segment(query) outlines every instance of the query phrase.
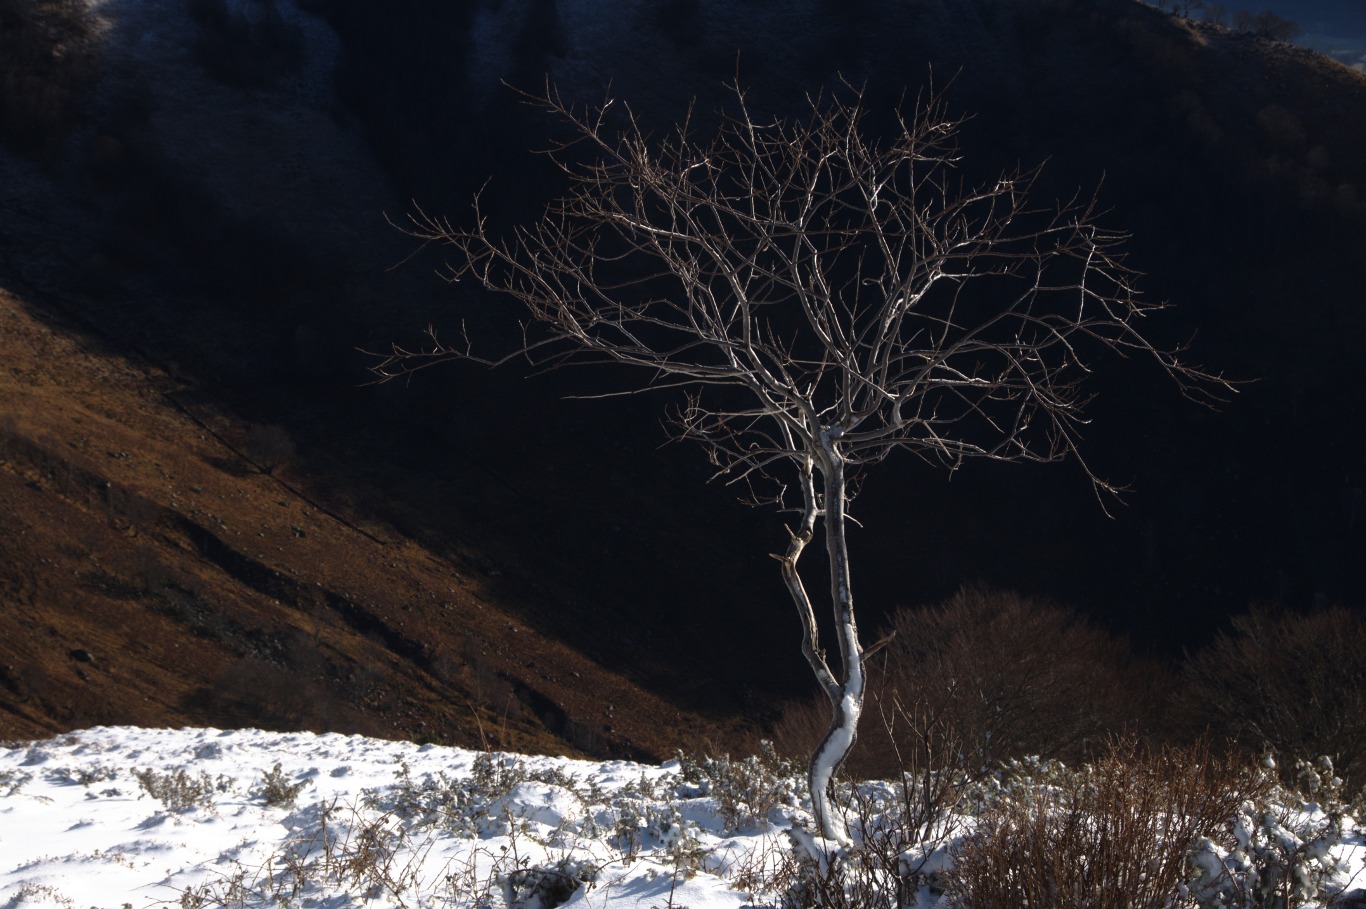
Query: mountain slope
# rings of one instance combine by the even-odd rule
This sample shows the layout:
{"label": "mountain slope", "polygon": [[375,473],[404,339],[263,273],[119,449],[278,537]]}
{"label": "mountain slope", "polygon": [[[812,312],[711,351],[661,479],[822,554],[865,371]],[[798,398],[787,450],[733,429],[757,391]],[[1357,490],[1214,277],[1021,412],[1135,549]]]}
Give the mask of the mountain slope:
{"label": "mountain slope", "polygon": [[[531,217],[559,187],[533,150],[553,142],[556,127],[497,84],[500,78],[535,92],[545,73],[571,100],[594,102],[606,91],[628,103],[647,129],[667,130],[695,103],[697,129],[727,97],[726,82],[738,75],[760,115],[800,115],[808,92],[861,86],[873,122],[932,83],[966,116],[961,173],[967,185],[1016,167],[1047,162],[1033,198],[1041,206],[1096,191],[1106,227],[1130,232],[1129,259],[1147,296],[1174,304],[1148,327],[1162,344],[1192,343],[1190,358],[1241,381],[1240,393],[1216,414],[1188,405],[1135,363],[1105,363],[1097,371],[1085,450],[1103,476],[1134,489],[1107,519],[1076,471],[968,466],[953,479],[895,460],[873,472],[855,510],[866,529],[855,538],[855,568],[866,625],[896,606],[941,598],[965,581],[979,580],[1071,601],[1170,656],[1200,642],[1230,613],[1262,600],[1297,609],[1328,603],[1360,604],[1366,588],[1366,523],[1360,519],[1366,398],[1352,379],[1366,327],[1359,299],[1366,268],[1366,75],[1302,48],[1172,16],[1134,0],[975,0],[768,5],[680,0],[660,7],[586,2],[472,4],[458,23],[413,17],[366,18],[364,3],[330,3],[342,40],[341,69],[354,74],[349,102],[399,187],[457,223],[468,216],[467,196],[485,184],[486,208],[508,224]],[[422,310],[448,333],[465,323],[482,351],[516,343],[474,293],[457,287],[446,306]],[[457,394],[465,374],[420,379],[433,396]],[[757,533],[731,537],[737,552],[778,545]],[[544,448],[557,443],[534,417],[518,424]],[[562,375],[596,392],[622,386]],[[392,45],[419,48],[411,57],[384,53]],[[757,565],[738,577],[763,585]]]}
{"label": "mountain slope", "polygon": [[480,573],[442,559],[380,525],[366,526],[308,496],[287,466],[264,472],[273,450],[239,420],[214,408],[197,406],[185,384],[147,364],[99,350],[70,326],[7,292],[0,292],[0,396],[6,403],[0,431],[0,517],[6,533],[0,560],[4,609],[0,611],[0,737],[34,736],[117,717],[139,724],[202,723],[371,731],[394,737],[497,744],[558,752],[664,754],[712,727],[680,712],[497,608]]}
{"label": "mountain slope", "polygon": [[[1351,377],[1359,362],[1366,266],[1366,76],[1306,51],[1168,17],[1130,0],[798,4],[525,2],[405,5],[400,13],[356,0],[278,6],[279,20],[192,17],[216,4],[106,0],[102,67],[56,150],[0,150],[0,279],[6,364],[0,410],[0,735],[27,735],[99,722],[257,724],[434,737],[469,745],[502,735],[513,748],[663,755],[686,738],[721,735],[810,685],[771,552],[786,544],[780,515],[738,507],[731,490],[708,487],[700,453],[660,443],[661,398],[565,402],[565,394],[620,389],[613,373],[539,375],[463,365],[422,375],[409,387],[369,385],[366,351],[419,342],[429,322],[496,352],[518,339],[515,318],[431,276],[441,256],[421,253],[385,222],[417,200],[459,221],[469,193],[486,181],[505,221],[534,212],[557,187],[535,149],[555,130],[498,83],[535,87],[547,72],[578,98],[598,98],[608,83],[662,129],[694,98],[712,108],[738,66],[765,112],[798,110],[807,91],[849,78],[881,112],[934,77],[955,109],[974,115],[963,134],[967,180],[1047,159],[1039,203],[1098,186],[1107,226],[1133,229],[1132,258],[1151,296],[1177,304],[1153,329],[1174,343],[1198,331],[1194,356],[1251,383],[1218,415],[1189,407],[1129,363],[1101,372],[1088,450],[1107,477],[1136,487],[1109,521],[1076,471],[964,470],[952,479],[894,460],[873,475],[857,505],[856,582],[870,632],[897,606],[933,601],[977,579],[1069,601],[1166,654],[1178,653],[1250,601],[1363,603],[1366,523],[1360,516],[1366,398]],[[272,4],[215,5],[250,16]]]}

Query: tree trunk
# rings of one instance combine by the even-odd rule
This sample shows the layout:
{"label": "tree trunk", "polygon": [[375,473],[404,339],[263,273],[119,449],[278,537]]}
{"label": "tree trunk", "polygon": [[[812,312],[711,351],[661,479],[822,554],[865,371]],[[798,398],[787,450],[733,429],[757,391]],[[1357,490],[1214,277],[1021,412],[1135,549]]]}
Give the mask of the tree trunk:
{"label": "tree trunk", "polygon": [[843,459],[837,448],[835,433],[827,432],[820,437],[823,449],[819,463],[823,481],[825,533],[831,580],[831,598],[843,667],[837,698],[832,696],[833,710],[830,729],[811,757],[808,776],[814,816],[819,836],[842,844],[850,843],[846,821],[833,805],[830,791],[834,775],[854,746],[864,698],[865,676],[853,605],[845,530],[845,505],[846,489]]}

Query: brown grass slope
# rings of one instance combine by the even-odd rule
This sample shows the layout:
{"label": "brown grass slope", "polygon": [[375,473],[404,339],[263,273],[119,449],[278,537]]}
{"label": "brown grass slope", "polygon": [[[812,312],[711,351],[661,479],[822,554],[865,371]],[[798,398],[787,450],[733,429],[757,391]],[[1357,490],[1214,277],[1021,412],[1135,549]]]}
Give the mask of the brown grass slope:
{"label": "brown grass slope", "polygon": [[662,754],[711,729],[507,614],[491,601],[485,583],[387,529],[321,505],[299,490],[305,481],[286,466],[268,474],[249,458],[249,427],[227,414],[183,405],[183,383],[138,360],[98,350],[67,324],[35,317],[31,303],[0,290],[0,402],[0,738],[24,738],[100,723],[245,725],[355,732],[534,751]]}

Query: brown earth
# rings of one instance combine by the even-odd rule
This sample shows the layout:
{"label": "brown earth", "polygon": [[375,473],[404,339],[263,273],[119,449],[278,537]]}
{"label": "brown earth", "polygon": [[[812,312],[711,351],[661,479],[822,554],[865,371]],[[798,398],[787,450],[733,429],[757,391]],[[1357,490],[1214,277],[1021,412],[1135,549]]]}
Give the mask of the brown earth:
{"label": "brown earth", "polygon": [[283,729],[333,730],[540,752],[660,756],[719,729],[660,700],[499,609],[486,592],[484,579],[306,492],[309,480],[285,463],[271,472],[264,467],[279,454],[228,413],[189,403],[186,383],[146,363],[108,352],[14,294],[0,290],[0,541],[0,738],[30,738],[100,723],[254,725]]}

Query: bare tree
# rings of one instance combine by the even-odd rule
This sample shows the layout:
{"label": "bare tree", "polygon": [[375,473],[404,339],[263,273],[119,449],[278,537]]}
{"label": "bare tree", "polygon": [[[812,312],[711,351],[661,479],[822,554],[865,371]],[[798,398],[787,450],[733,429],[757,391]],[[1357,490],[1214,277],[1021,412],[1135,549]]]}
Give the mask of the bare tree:
{"label": "bare tree", "polygon": [[[1013,172],[976,188],[956,176],[959,126],[936,97],[921,102],[874,139],[860,94],[815,98],[801,120],[760,120],[737,88],[733,106],[705,142],[694,138],[691,118],[663,139],[653,140],[620,102],[576,110],[552,89],[542,102],[572,128],[576,141],[552,151],[571,187],[537,222],[495,238],[477,199],[475,226],[462,229],[418,211],[408,228],[415,238],[452,247],[451,279],[471,279],[518,302],[530,317],[522,346],[512,353],[544,366],[603,361],[644,368],[649,378],[634,390],[683,388],[687,400],[673,416],[676,435],[705,445],[721,479],[748,485],[754,500],[784,503],[795,493],[790,542],[777,558],[802,626],[802,652],[832,708],[830,728],[810,760],[809,783],[817,835],[837,845],[849,842],[844,818],[831,800],[831,779],[854,743],[865,691],[864,651],[856,624],[846,532],[861,470],[900,450],[952,469],[969,458],[1050,462],[1076,454],[1089,359],[1101,351],[1145,355],[1193,395],[1219,381],[1146,341],[1137,323],[1157,305],[1141,300],[1115,250],[1120,237],[1096,226],[1092,201],[1036,209],[1026,200],[1038,171]],[[834,664],[821,646],[816,612],[798,563],[820,527],[823,532],[839,661]],[[398,376],[447,358],[476,359],[466,338],[458,347],[442,344],[434,333],[426,350],[394,349],[379,371]],[[1086,468],[1099,489],[1111,489]]]}
{"label": "bare tree", "polygon": [[1204,0],[1159,0],[1156,4],[1158,9],[1180,18],[1191,19],[1195,13],[1205,9]]}
{"label": "bare tree", "polygon": [[1300,26],[1294,21],[1280,16],[1270,11],[1253,12],[1239,11],[1234,17],[1234,25],[1236,29],[1270,40],[1286,42],[1293,41],[1301,32]]}

